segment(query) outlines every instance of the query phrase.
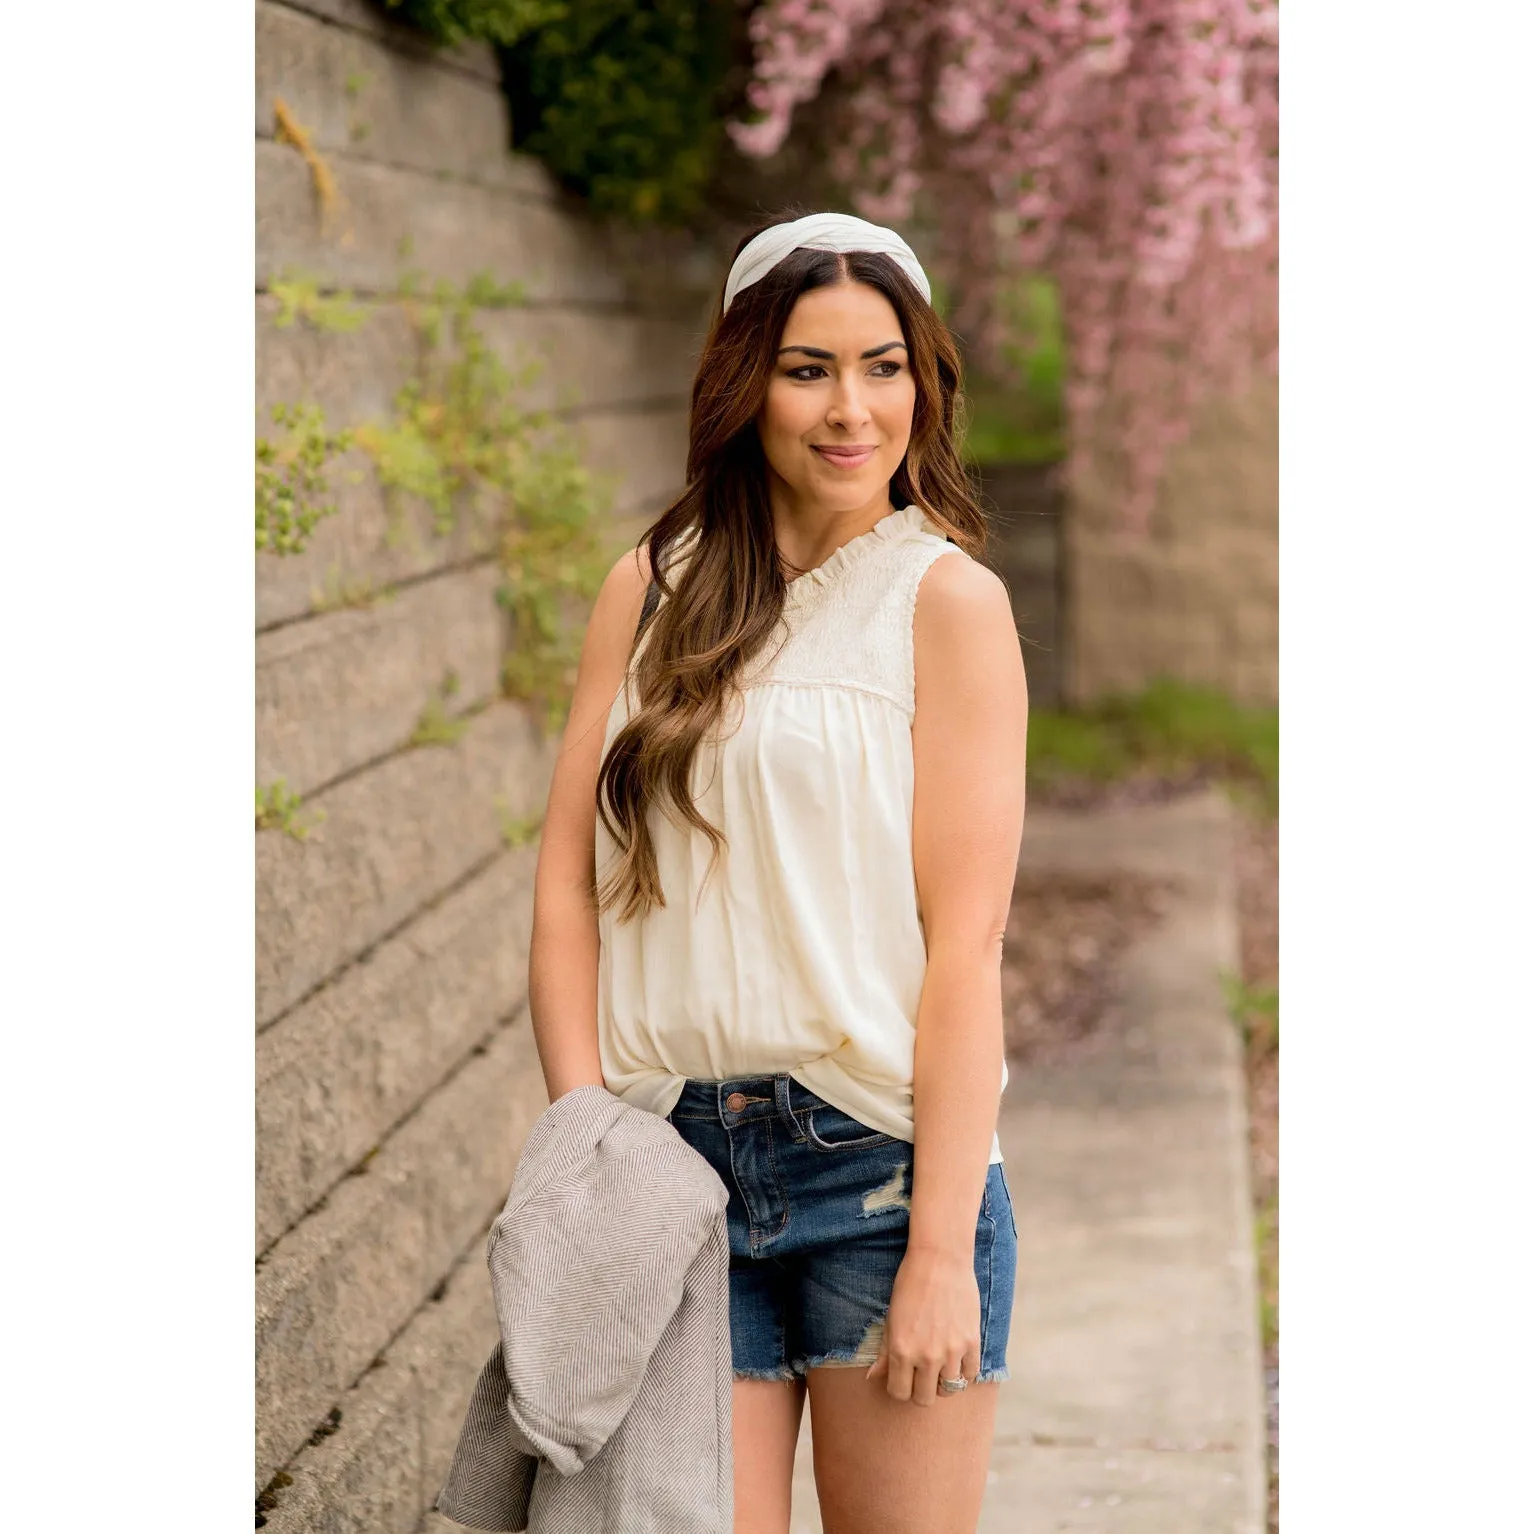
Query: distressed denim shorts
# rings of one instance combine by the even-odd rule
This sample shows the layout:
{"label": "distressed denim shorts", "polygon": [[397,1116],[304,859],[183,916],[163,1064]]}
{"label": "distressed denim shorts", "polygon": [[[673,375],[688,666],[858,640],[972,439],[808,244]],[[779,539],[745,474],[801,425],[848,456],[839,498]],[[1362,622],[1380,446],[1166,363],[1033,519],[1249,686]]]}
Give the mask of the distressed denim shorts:
{"label": "distressed denim shorts", "polygon": [[[827,1103],[785,1073],[718,1080],[689,1079],[667,1121],[712,1165],[729,1192],[730,1313],[734,1376],[790,1380],[821,1364],[870,1365],[877,1358],[896,1273],[907,1246],[914,1146],[873,1129]],[[1009,1190],[1000,1163],[990,1164],[975,1233],[974,1266],[979,1289],[981,1362],[978,1381],[1008,1379],[1006,1356],[1017,1260],[1017,1235]]]}

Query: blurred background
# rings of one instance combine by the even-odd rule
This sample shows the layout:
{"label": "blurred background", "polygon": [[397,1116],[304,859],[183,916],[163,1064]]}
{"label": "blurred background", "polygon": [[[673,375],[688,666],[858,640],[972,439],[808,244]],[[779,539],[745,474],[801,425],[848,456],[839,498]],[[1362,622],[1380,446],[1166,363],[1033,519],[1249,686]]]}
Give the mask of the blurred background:
{"label": "blurred background", "polygon": [[[691,371],[736,240],[779,208],[841,208],[900,227],[926,263],[969,368],[965,454],[993,522],[989,559],[1010,587],[1030,680],[1030,808],[1005,964],[1010,1086],[1001,1131],[1022,1234],[1019,1304],[984,1529],[1191,1530],[1277,1528],[1277,20],[1262,0],[1014,0],[256,0],[257,1525],[282,1530],[446,1530],[430,1508],[495,1326],[482,1250],[528,1129],[547,1105],[524,1004],[538,826],[589,604],[606,569],[681,488]],[[811,1482],[799,1477],[795,1528],[818,1529]]]}

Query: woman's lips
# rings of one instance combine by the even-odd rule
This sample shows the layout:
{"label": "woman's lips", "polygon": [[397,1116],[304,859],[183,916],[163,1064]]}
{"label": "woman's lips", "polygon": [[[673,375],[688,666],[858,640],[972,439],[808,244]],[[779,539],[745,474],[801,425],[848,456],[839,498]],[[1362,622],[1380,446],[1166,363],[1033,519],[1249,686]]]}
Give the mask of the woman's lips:
{"label": "woman's lips", "polygon": [[812,445],[813,449],[827,462],[843,469],[855,469],[867,463],[873,455],[876,449],[872,446],[858,445],[843,447],[831,447]]}

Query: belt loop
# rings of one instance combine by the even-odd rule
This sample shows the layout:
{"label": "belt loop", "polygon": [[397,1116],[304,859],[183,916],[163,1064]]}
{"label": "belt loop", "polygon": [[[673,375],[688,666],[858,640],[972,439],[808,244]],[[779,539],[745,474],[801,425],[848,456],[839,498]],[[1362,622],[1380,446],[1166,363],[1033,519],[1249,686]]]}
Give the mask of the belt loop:
{"label": "belt loop", "polygon": [[791,1100],[791,1076],[786,1072],[780,1072],[775,1079],[775,1094],[777,1109],[781,1118],[789,1127],[792,1139],[796,1143],[803,1143],[808,1137],[799,1121]]}

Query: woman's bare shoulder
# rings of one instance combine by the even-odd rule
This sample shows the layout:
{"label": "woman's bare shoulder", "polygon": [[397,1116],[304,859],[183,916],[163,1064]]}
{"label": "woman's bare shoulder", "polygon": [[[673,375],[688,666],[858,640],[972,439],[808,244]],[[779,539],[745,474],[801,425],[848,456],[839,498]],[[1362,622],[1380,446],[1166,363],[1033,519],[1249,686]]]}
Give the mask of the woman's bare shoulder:
{"label": "woman's bare shoulder", "polygon": [[643,543],[636,547],[624,550],[613,563],[603,581],[592,610],[590,623],[600,639],[615,641],[623,637],[625,651],[637,625],[646,591],[652,577],[648,549]]}
{"label": "woman's bare shoulder", "polygon": [[918,581],[915,616],[918,631],[942,643],[976,637],[977,630],[992,643],[1008,636],[1017,639],[1009,592],[1002,578],[988,566],[953,544],[934,559]]}
{"label": "woman's bare shoulder", "polygon": [[[965,693],[983,697],[989,690],[1026,695],[1020,639],[1008,589],[1000,576],[987,565],[956,548],[934,560],[919,582],[913,625],[913,645],[918,695],[943,692],[955,701]],[[942,689],[933,689],[930,678],[942,678]]]}

